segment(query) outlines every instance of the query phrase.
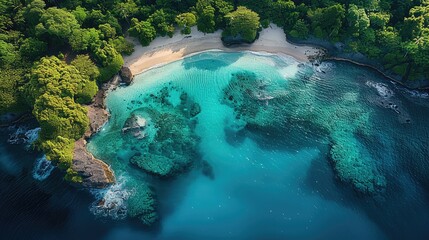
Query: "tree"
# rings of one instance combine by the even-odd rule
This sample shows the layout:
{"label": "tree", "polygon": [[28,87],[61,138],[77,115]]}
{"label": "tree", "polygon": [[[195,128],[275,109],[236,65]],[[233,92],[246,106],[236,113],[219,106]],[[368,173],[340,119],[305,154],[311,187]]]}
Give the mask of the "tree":
{"label": "tree", "polygon": [[197,17],[197,26],[199,31],[206,33],[213,33],[215,30],[215,10],[211,5],[209,0],[198,0],[197,5],[196,3]]}
{"label": "tree", "polygon": [[57,138],[41,141],[40,142],[39,147],[46,155],[47,160],[52,161],[58,163],[58,168],[66,170],[68,174],[70,167],[72,163],[73,153],[75,140],[67,138],[60,136],[55,137]]}
{"label": "tree", "polygon": [[89,79],[86,74],[80,73],[76,67],[67,64],[53,55],[52,57],[43,57],[32,69],[29,77],[29,81],[25,86],[25,94],[28,103],[32,106],[37,99],[43,94],[48,93],[55,96],[68,97],[72,99],[79,93],[82,91],[83,87]]}
{"label": "tree", "polygon": [[[95,83],[89,80],[88,76],[95,74],[89,71],[84,74],[80,73],[76,67],[69,65],[55,57],[44,57],[33,67],[29,76],[29,81],[24,87],[27,99],[30,104],[34,106],[33,113],[41,128],[36,145],[45,152],[48,160],[58,162],[58,166],[63,169],[70,168],[73,152],[74,141],[82,137],[88,126],[89,122],[86,109],[74,101],[75,98],[81,98],[81,96],[90,96],[86,92],[87,85]],[[86,57],[80,57],[80,62],[85,61],[89,65]]]}
{"label": "tree", "polygon": [[419,65],[424,67],[426,69],[426,73],[428,73],[429,71],[429,59],[429,30],[426,35],[424,33],[422,37],[415,38],[414,40],[410,41],[405,44],[406,49],[411,56],[414,62]]}
{"label": "tree", "polygon": [[47,50],[47,43],[46,43],[35,38],[27,38],[23,40],[19,49],[20,55],[24,58],[31,61],[37,60],[45,54]]}
{"label": "tree", "polygon": [[95,58],[102,66],[100,69],[100,75],[98,79],[101,82],[105,82],[111,79],[114,75],[118,73],[124,63],[122,56],[119,54],[113,46],[105,41],[103,41],[100,47],[96,50],[94,54]]}
{"label": "tree", "polygon": [[116,35],[116,29],[111,26],[110,24],[106,23],[104,24],[100,24],[98,27],[101,33],[101,38],[106,39],[114,38]]}
{"label": "tree", "polygon": [[108,11],[105,15],[101,10],[95,10],[93,9],[88,15],[83,25],[86,28],[92,28],[90,27],[97,28],[99,25],[107,23],[108,24],[115,29],[117,33],[121,33],[122,32],[122,28],[117,18],[116,18],[109,12]]}
{"label": "tree", "polygon": [[162,36],[169,35],[171,38],[174,33],[174,28],[172,24],[174,18],[173,16],[162,9],[159,9],[154,12],[148,19],[148,20],[155,29],[158,34]]}
{"label": "tree", "polygon": [[84,51],[89,50],[93,51],[95,49],[101,44],[100,35],[101,35],[99,30],[95,29],[96,28],[83,29],[77,28],[79,29],[74,29],[70,37],[69,38],[69,43],[70,45],[74,51]]}
{"label": "tree", "polygon": [[0,75],[2,76],[0,80],[0,115],[10,112],[18,112],[26,110],[26,106],[23,102],[19,91],[19,87],[23,84],[23,78],[25,73],[25,69],[15,68],[0,68]]}
{"label": "tree", "polygon": [[304,20],[300,19],[299,20],[298,19],[290,32],[290,35],[295,38],[299,38],[304,39],[308,37],[309,33],[308,23],[307,25]]}
{"label": "tree", "polygon": [[426,3],[419,6],[414,7],[410,9],[409,14],[410,16],[404,19],[404,26],[402,29],[402,36],[407,40],[411,40],[415,38],[420,37],[422,33],[423,33],[425,28],[429,28],[429,2]]}
{"label": "tree", "polygon": [[180,26],[178,27],[182,27],[181,33],[184,34],[190,34],[191,32],[191,27],[195,26],[196,24],[196,17],[193,13],[189,12],[185,13],[183,13],[176,16],[176,23]]}
{"label": "tree", "polygon": [[370,21],[365,11],[366,10],[362,8],[358,8],[356,5],[352,4],[349,7],[347,14],[347,19],[349,27],[349,30],[354,37],[357,37],[365,31],[370,25]]}
{"label": "tree", "polygon": [[215,26],[218,30],[219,28],[223,29],[225,28],[227,23],[226,22],[225,15],[234,10],[234,8],[232,4],[230,2],[222,0],[212,0],[211,4],[215,10]]}
{"label": "tree", "polygon": [[42,0],[32,0],[24,9],[24,17],[27,23],[33,26],[34,26],[38,23],[39,23],[40,18],[45,11],[45,9],[44,9],[46,5],[44,1]]}
{"label": "tree", "polygon": [[122,53],[120,54],[130,55],[132,54],[134,50],[134,44],[128,41],[123,37],[121,35],[120,37],[114,38],[109,39],[109,44],[111,44],[115,48],[117,52]]}
{"label": "tree", "polygon": [[154,27],[152,26],[150,22],[144,21],[138,21],[138,19],[134,18],[131,21],[131,26],[129,30],[128,30],[131,36],[136,37],[137,37],[140,43],[144,46],[145,46],[149,45],[152,40],[155,39],[156,35],[156,31]]}
{"label": "tree", "polygon": [[370,20],[370,24],[372,28],[377,29],[382,29],[386,27],[390,19],[390,14],[382,12],[372,12],[368,14],[368,16]]}
{"label": "tree", "polygon": [[77,103],[86,104],[90,103],[96,94],[98,90],[98,85],[97,87],[96,81],[101,73],[98,68],[90,58],[88,55],[77,55],[75,59],[71,63],[72,66],[76,67],[76,68],[85,80],[75,97]]}
{"label": "tree", "polygon": [[258,14],[250,10],[245,7],[240,7],[235,11],[230,13],[225,16],[227,20],[227,27],[224,32],[224,35],[227,36],[239,37],[247,42],[251,42],[255,40],[260,23],[259,21],[260,19]]}
{"label": "tree", "polygon": [[72,11],[72,13],[75,17],[79,24],[82,25],[85,21],[88,15],[86,12],[86,9],[80,6],[79,6],[77,7],[76,8],[76,9]]}
{"label": "tree", "polygon": [[6,41],[0,40],[0,65],[2,66],[9,65],[16,61],[18,58],[19,57],[15,49],[15,47],[13,44],[5,42]]}
{"label": "tree", "polygon": [[114,11],[115,15],[122,19],[126,20],[128,23],[128,19],[129,19],[137,15],[139,9],[138,8],[137,4],[132,0],[126,0],[125,2],[121,2],[116,5],[114,9]]}
{"label": "tree", "polygon": [[46,33],[49,35],[57,37],[61,39],[65,39],[69,38],[73,31],[74,30],[79,28],[79,25],[74,15],[66,10],[55,8],[57,7],[51,7],[46,10],[42,15],[40,19],[40,23],[36,27],[36,33],[40,35]]}
{"label": "tree", "polygon": [[312,27],[317,37],[334,39],[338,37],[340,31],[345,17],[345,10],[342,4],[336,4],[329,7],[323,8],[318,8],[314,10],[308,10],[308,16],[312,23]]}
{"label": "tree", "polygon": [[100,74],[98,67],[93,62],[88,55],[77,55],[75,59],[70,63],[73,66],[78,70],[80,74],[86,75],[88,79],[92,80],[96,80]]}
{"label": "tree", "polygon": [[33,113],[41,127],[41,131],[39,135],[41,141],[48,140],[54,140],[59,136],[70,139],[76,140],[82,137],[88,127],[89,121],[86,113],[86,109],[79,104],[75,103],[73,99],[69,97],[63,97],[49,93],[45,93],[38,97],[34,106]]}
{"label": "tree", "polygon": [[284,28],[291,29],[293,25],[297,20],[293,13],[294,13],[296,7],[294,2],[289,0],[279,0],[270,4],[271,6],[271,18],[273,22],[279,26],[286,27]]}

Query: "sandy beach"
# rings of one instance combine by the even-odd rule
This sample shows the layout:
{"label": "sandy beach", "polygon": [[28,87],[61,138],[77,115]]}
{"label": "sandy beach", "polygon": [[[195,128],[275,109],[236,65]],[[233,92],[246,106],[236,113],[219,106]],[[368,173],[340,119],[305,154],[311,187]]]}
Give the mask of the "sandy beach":
{"label": "sandy beach", "polygon": [[305,62],[309,60],[308,56],[313,56],[319,54],[321,50],[317,48],[309,46],[300,46],[291,44],[286,41],[284,30],[272,23],[268,28],[261,30],[259,39],[252,44],[229,48],[225,47],[222,43],[221,38],[221,30],[216,31],[215,33],[207,34],[200,32],[193,26],[191,35],[182,35],[177,31],[172,38],[166,37],[158,37],[148,46],[144,47],[134,38],[129,37],[128,40],[134,43],[135,49],[132,55],[124,57],[124,66],[129,68],[132,74],[136,75],[154,67],[162,65],[181,59],[185,56],[200,52],[210,50],[221,50],[230,52],[239,51],[248,51],[263,52],[275,54],[283,54],[291,56],[300,61]]}

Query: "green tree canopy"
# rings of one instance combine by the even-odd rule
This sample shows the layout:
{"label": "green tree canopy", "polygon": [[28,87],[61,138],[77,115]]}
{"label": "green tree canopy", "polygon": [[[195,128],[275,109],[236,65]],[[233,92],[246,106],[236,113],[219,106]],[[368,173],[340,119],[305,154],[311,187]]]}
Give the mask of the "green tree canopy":
{"label": "green tree canopy", "polygon": [[136,3],[132,0],[126,0],[126,1],[118,3],[114,8],[114,11],[115,15],[121,19],[128,21],[131,18],[135,17],[137,14],[139,10],[139,9]]}
{"label": "green tree canopy", "polygon": [[79,24],[82,25],[85,21],[88,15],[85,8],[81,7],[82,6],[77,6],[72,12],[72,13],[75,17]]}
{"label": "green tree canopy", "polygon": [[70,45],[74,51],[84,51],[88,50],[92,51],[99,47],[101,43],[100,37],[101,35],[100,31],[94,28],[84,29],[83,29],[77,28],[79,29],[74,29],[70,37],[69,38],[69,43]]}
{"label": "green tree canopy", "polygon": [[110,80],[121,68],[124,63],[124,61],[122,57],[116,50],[112,45],[104,41],[103,41],[100,48],[97,49],[94,54],[95,58],[102,66],[100,69],[100,75],[98,81],[103,82]]}
{"label": "green tree canopy", "polygon": [[131,21],[131,26],[129,30],[128,30],[131,36],[138,38],[139,42],[144,46],[145,46],[149,45],[152,40],[155,39],[156,35],[156,31],[154,27],[152,26],[150,22],[144,21],[138,21],[138,19],[134,18]]}
{"label": "green tree canopy", "polygon": [[196,17],[193,13],[189,12],[185,12],[187,13],[183,13],[176,16],[176,23],[180,26],[178,27],[182,27],[181,33],[184,34],[190,34],[191,32],[191,27],[195,26],[196,24]]}
{"label": "green tree canopy", "polygon": [[9,112],[18,112],[26,110],[26,105],[23,103],[22,98],[18,89],[23,83],[23,78],[25,71],[24,69],[12,68],[0,68],[0,76],[2,76],[0,79],[0,115]]}
{"label": "green tree canopy", "polygon": [[347,14],[347,19],[349,27],[349,31],[351,32],[353,36],[357,37],[361,34],[365,32],[365,31],[370,25],[370,20],[365,11],[366,10],[362,8],[358,8],[356,5],[352,4],[349,7]]}
{"label": "green tree canopy", "polygon": [[45,11],[45,7],[46,5],[44,1],[42,0],[33,0],[25,7],[24,12],[24,16],[27,23],[33,26],[40,22],[39,21],[42,15]]}
{"label": "green tree canopy", "polygon": [[162,36],[169,35],[171,38],[174,32],[174,28],[172,24],[174,20],[174,16],[163,9],[158,9],[151,15],[149,17],[147,21],[150,22],[155,29],[157,33],[158,34]]}
{"label": "green tree canopy", "polygon": [[259,21],[260,19],[258,14],[250,10],[245,7],[239,7],[236,11],[230,13],[225,16],[227,20],[227,27],[224,32],[226,36],[240,37],[246,41],[251,42],[255,40],[260,23]]}
{"label": "green tree canopy", "polygon": [[39,35],[45,33],[52,36],[55,36],[62,39],[67,39],[72,34],[73,30],[78,29],[79,25],[74,15],[66,10],[55,8],[57,7],[51,7],[46,10],[42,15],[40,19],[40,23],[36,27],[36,31]]}
{"label": "green tree canopy", "polygon": [[75,59],[74,58],[70,64],[76,68],[80,73],[81,74],[85,75],[88,79],[92,80],[96,80],[98,77],[100,73],[98,68],[90,58],[88,55],[77,55]]}
{"label": "green tree canopy", "polygon": [[54,140],[59,136],[76,140],[82,137],[86,130],[89,123],[86,113],[87,112],[85,108],[74,102],[72,98],[55,95],[48,93],[43,93],[35,102],[33,113],[41,127],[40,138],[42,140]]}
{"label": "green tree canopy", "polygon": [[5,42],[6,41],[0,40],[0,65],[4,66],[9,65],[16,61],[18,58],[19,57],[15,49],[15,47],[13,44]]}
{"label": "green tree canopy", "polygon": [[211,6],[210,0],[198,0],[197,5],[196,3],[197,17],[197,26],[199,31],[207,33],[212,33],[216,30],[215,27],[215,10],[213,6]]}
{"label": "green tree canopy", "polygon": [[313,31],[317,37],[326,38],[337,38],[339,34],[342,27],[343,21],[345,17],[345,10],[342,4],[336,4],[329,7],[323,8],[317,8],[314,10],[308,10],[308,17],[311,19]]}
{"label": "green tree canopy", "polygon": [[26,59],[31,61],[36,60],[43,56],[47,51],[47,43],[44,42],[35,38],[30,37],[23,40],[20,46],[19,51],[22,57]]}

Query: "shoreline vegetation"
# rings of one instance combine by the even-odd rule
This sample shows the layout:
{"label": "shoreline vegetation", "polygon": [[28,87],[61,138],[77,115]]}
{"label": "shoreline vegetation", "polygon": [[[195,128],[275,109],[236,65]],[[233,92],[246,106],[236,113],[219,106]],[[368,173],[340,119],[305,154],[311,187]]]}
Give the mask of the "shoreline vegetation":
{"label": "shoreline vegetation", "polygon": [[[45,153],[48,160],[54,161],[66,174],[65,178],[70,181],[81,183],[94,173],[80,173],[74,165],[75,142],[96,132],[108,118],[102,103],[96,103],[100,98],[104,98],[107,88],[115,86],[106,83],[120,72],[125,83],[130,83],[134,75],[148,69],[168,63],[199,52],[215,49],[225,51],[250,51],[292,56],[299,61],[322,60],[326,51],[316,47],[289,43],[285,34],[300,43],[318,43],[334,57],[356,61],[361,56],[364,64],[389,76],[391,72],[405,79],[399,83],[409,82],[418,87],[427,86],[429,39],[429,25],[426,20],[429,15],[429,1],[403,3],[397,0],[343,3],[335,1],[295,1],[285,0],[271,1],[229,0],[143,1],[139,0],[109,1],[101,5],[95,0],[81,2],[77,1],[46,2],[42,0],[16,1],[0,0],[0,70],[3,80],[0,90],[0,114],[31,112],[41,127],[40,135],[34,146]],[[242,43],[231,47],[224,46],[232,43]]]}

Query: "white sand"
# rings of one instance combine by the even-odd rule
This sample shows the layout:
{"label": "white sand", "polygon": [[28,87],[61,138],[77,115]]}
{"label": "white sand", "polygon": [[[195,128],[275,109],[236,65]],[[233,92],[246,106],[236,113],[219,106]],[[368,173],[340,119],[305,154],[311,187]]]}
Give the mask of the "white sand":
{"label": "white sand", "polygon": [[321,50],[317,48],[308,46],[299,46],[291,44],[286,41],[286,37],[283,30],[272,23],[269,28],[261,30],[259,39],[250,45],[228,48],[223,45],[221,39],[221,30],[214,33],[207,34],[197,31],[196,27],[192,28],[191,38],[181,34],[177,31],[172,38],[166,37],[157,37],[150,45],[145,47],[141,46],[135,38],[127,38],[135,44],[135,50],[132,55],[124,57],[124,66],[129,67],[133,75],[139,74],[146,70],[181,59],[188,55],[204,51],[216,49],[230,52],[239,51],[246,51],[265,52],[275,54],[283,54],[291,56],[302,62],[309,61],[308,56],[317,55]]}

